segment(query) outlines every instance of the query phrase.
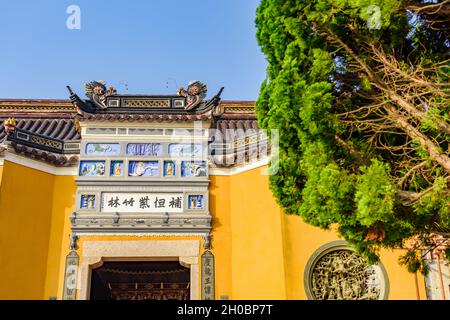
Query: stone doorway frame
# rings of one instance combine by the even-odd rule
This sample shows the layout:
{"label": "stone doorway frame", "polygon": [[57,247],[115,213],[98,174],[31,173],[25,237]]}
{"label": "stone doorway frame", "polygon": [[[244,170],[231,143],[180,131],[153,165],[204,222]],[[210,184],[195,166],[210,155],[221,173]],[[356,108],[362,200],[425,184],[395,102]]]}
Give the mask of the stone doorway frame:
{"label": "stone doorway frame", "polygon": [[179,261],[181,265],[190,269],[190,300],[200,300],[199,285],[199,270],[200,240],[146,240],[92,241],[86,240],[83,244],[80,269],[78,281],[78,291],[77,300],[89,300],[90,292],[92,270],[102,266],[104,261]]}

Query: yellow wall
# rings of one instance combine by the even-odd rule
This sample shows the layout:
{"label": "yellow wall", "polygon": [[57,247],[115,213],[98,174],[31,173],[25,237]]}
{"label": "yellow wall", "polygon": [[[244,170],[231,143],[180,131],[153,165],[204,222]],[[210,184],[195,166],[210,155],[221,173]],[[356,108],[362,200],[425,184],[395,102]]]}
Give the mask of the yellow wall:
{"label": "yellow wall", "polygon": [[50,233],[54,176],[7,161],[5,161],[0,192],[0,299],[43,299],[47,262],[47,258]]}
{"label": "yellow wall", "polygon": [[74,210],[75,204],[75,195],[76,189],[75,178],[72,176],[56,176],[54,181],[53,194],[51,228],[48,253],[44,299],[51,297],[57,297],[64,289],[59,287],[60,273],[64,273],[64,269],[61,270],[61,266],[65,267],[65,257],[61,256],[64,249],[69,246],[70,222],[69,218]]}
{"label": "yellow wall", "polygon": [[[306,224],[297,216],[291,216],[285,215],[285,239],[286,249],[285,253],[286,265],[286,280],[288,292],[287,299],[307,299],[306,293],[304,289],[304,274],[306,265],[309,259],[315,251],[323,245],[332,241],[340,240],[333,231],[325,231]],[[408,273],[405,268],[398,264],[398,259],[402,252],[401,250],[390,251],[386,250],[381,250],[381,261],[387,272],[389,284],[389,299],[417,299],[415,280],[414,274]],[[418,281],[421,299],[426,299],[424,280],[423,276],[418,275]]]}
{"label": "yellow wall", "polygon": [[[57,296],[60,264],[61,248],[64,226],[66,219],[74,209],[74,196],[76,188],[73,176],[56,176],[7,161],[5,161],[2,183],[0,190],[0,299],[47,299],[51,296]],[[68,237],[65,242],[68,243]]]}
{"label": "yellow wall", "polygon": [[232,227],[230,209],[230,179],[226,176],[210,176],[211,181],[210,186],[210,210],[213,217],[212,222],[212,232],[213,236],[212,241],[212,251],[215,257],[216,286],[215,290],[216,300],[223,296],[227,296],[231,298],[232,289],[231,291],[232,263],[232,248],[231,244],[232,234]]}
{"label": "yellow wall", "polygon": [[230,199],[231,205],[231,239],[232,255],[231,259],[232,265],[232,299],[285,299],[286,291],[285,282],[281,220],[282,216],[280,209],[274,201],[268,188],[268,176],[261,175],[261,169],[259,168],[231,176],[231,195]]}
{"label": "yellow wall", "polygon": [[[338,239],[334,232],[321,230],[307,225],[298,217],[284,215],[274,200],[268,187],[268,177],[261,174],[261,167],[230,176],[210,176],[210,209],[213,216],[213,236],[212,243],[216,266],[216,299],[226,295],[231,299],[306,299],[303,281],[304,269],[313,252],[326,243]],[[5,161],[0,192],[0,299],[47,299],[52,296],[62,299],[65,259],[69,252],[70,216],[74,209],[76,184],[73,176],[55,176]],[[398,264],[399,251],[391,252],[384,250],[382,254],[382,262],[387,271],[390,284],[390,299],[416,299],[415,277]],[[88,240],[158,239],[160,237],[86,236],[80,238],[79,245]],[[424,279],[419,276],[420,297],[425,300]],[[164,237],[167,241],[173,237]]]}
{"label": "yellow wall", "polygon": [[3,165],[0,165],[0,186],[1,184],[3,172]]}
{"label": "yellow wall", "polygon": [[[339,239],[335,232],[322,230],[303,223],[300,217],[283,214],[276,203],[268,186],[268,177],[261,174],[262,167],[231,176],[211,176],[211,211],[220,228],[214,228],[213,239],[214,252],[217,260],[216,279],[217,283],[231,283],[231,294],[227,286],[216,288],[216,296],[228,294],[231,299],[307,299],[303,281],[306,264],[313,253],[324,244]],[[398,264],[398,257],[402,254],[400,250],[393,251],[382,250],[381,261],[388,274],[389,286],[389,299],[417,299],[415,277]],[[419,293],[421,300],[426,298],[423,276],[418,275]],[[228,228],[222,226],[221,220],[229,222]],[[227,268],[231,263],[231,275]],[[227,270],[224,274],[221,269]]]}
{"label": "yellow wall", "polygon": [[216,299],[226,295],[231,299],[284,299],[286,293],[283,254],[283,241],[281,231],[282,215],[267,188],[267,176],[260,176],[260,169],[256,169],[236,175],[230,176],[210,176],[210,209],[213,216],[213,252],[216,260]]}

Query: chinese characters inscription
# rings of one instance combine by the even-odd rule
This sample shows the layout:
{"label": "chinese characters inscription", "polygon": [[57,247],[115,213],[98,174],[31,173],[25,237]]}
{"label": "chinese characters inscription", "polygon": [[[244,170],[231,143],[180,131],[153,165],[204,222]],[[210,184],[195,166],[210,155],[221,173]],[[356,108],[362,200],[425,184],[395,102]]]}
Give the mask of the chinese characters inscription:
{"label": "chinese characters inscription", "polygon": [[132,193],[120,193],[118,194],[104,193],[102,197],[102,212],[183,212],[183,194],[179,193],[175,194],[153,193]]}
{"label": "chinese characters inscription", "polygon": [[210,251],[206,251],[202,256],[202,300],[214,300],[215,290],[215,282],[214,278],[215,274],[214,269],[214,255]]}

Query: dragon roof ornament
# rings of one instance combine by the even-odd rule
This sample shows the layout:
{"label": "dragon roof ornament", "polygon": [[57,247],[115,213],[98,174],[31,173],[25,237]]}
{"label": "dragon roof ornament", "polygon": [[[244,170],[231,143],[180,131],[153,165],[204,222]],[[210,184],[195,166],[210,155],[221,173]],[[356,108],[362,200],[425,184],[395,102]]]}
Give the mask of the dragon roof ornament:
{"label": "dragon roof ornament", "polygon": [[9,135],[15,130],[17,123],[16,119],[12,118],[9,118],[4,121],[4,129],[7,135]]}
{"label": "dragon roof ornament", "polygon": [[86,89],[86,96],[101,109],[106,109],[107,107],[106,102],[106,98],[117,93],[117,91],[114,87],[110,86],[107,89],[105,85],[106,81],[93,81],[91,82],[83,84]]}
{"label": "dragon roof ornament", "polygon": [[186,110],[190,110],[196,107],[203,101],[206,96],[207,90],[207,85],[200,82],[201,81],[194,80],[190,81],[186,91],[183,86],[178,90],[177,94],[186,98],[187,103],[185,107]]}

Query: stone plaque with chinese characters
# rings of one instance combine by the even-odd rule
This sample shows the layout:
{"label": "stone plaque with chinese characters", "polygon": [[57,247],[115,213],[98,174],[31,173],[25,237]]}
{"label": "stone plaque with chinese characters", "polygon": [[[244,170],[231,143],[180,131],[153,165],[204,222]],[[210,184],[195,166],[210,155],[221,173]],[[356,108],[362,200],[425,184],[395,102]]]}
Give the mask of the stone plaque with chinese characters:
{"label": "stone plaque with chinese characters", "polygon": [[214,255],[209,251],[205,251],[202,256],[202,300],[214,300],[215,292],[215,282],[214,259]]}
{"label": "stone plaque with chinese characters", "polygon": [[163,212],[174,213],[179,213],[183,212],[184,204],[184,200],[183,193],[102,193],[102,199],[101,212],[123,212],[146,213],[159,213]]}
{"label": "stone plaque with chinese characters", "polygon": [[76,300],[76,291],[77,281],[78,269],[79,257],[75,251],[71,251],[66,258],[66,264],[64,282],[63,300]]}

